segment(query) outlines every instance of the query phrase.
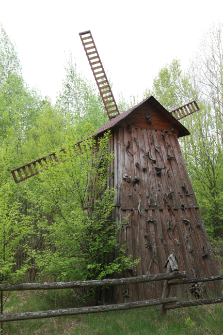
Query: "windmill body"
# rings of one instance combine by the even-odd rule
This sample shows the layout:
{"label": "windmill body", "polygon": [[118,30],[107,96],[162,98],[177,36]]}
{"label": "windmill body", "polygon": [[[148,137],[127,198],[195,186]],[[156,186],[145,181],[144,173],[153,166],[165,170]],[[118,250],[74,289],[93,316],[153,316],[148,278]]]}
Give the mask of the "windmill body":
{"label": "windmill body", "polygon": [[[129,277],[139,275],[163,273],[168,256],[172,253],[176,255],[180,271],[186,271],[189,277],[195,277],[210,276],[218,274],[216,264],[210,243],[205,229],[179,144],[178,138],[189,134],[188,130],[178,121],[153,97],[149,97],[138,105],[121,114],[98,130],[98,136],[102,136],[106,130],[110,130],[112,134],[110,142],[110,147],[114,154],[113,173],[114,177],[110,181],[110,187],[116,188],[116,195],[114,215],[114,220],[119,224],[123,224],[119,236],[120,245],[126,243],[126,255],[132,255],[133,259],[141,259],[137,267],[123,272],[119,277]],[[117,302],[133,301],[160,297],[164,283],[157,283],[132,285],[128,287],[114,287],[110,297],[110,301]],[[178,294],[189,296],[189,287],[180,291],[178,286]],[[217,288],[212,282],[206,289],[215,293]]]}
{"label": "windmill body", "polygon": [[[139,264],[134,268],[124,271],[119,277],[127,277],[151,274],[163,273],[168,256],[172,253],[176,256],[180,271],[186,271],[189,277],[197,277],[217,275],[218,271],[210,243],[204,225],[181,151],[178,138],[189,135],[189,132],[178,120],[199,110],[195,101],[185,105],[171,112],[167,111],[155,98],[151,96],[129,110],[121,114],[119,112],[90,31],[79,33],[110,121],[98,130],[94,135],[100,137],[107,131],[111,130],[110,151],[114,153],[114,160],[112,166],[112,176],[108,181],[108,186],[116,189],[115,206],[112,220],[122,225],[118,238],[120,244],[125,244],[126,255],[132,255],[133,259],[140,259]],[[106,300],[114,303],[127,302],[161,297],[163,283],[157,281],[156,283],[132,285],[125,287],[119,286],[111,288],[106,296]],[[50,162],[58,161],[56,152],[24,165],[11,171],[16,184],[37,174]],[[214,295],[219,285],[212,282],[206,286]],[[178,294],[189,296],[189,287],[182,287]]]}

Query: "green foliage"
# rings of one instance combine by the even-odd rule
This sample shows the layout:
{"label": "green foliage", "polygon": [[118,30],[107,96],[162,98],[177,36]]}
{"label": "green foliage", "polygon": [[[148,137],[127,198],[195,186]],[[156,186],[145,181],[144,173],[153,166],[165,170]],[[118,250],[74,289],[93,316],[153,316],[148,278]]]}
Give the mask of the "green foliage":
{"label": "green foliage", "polygon": [[[66,76],[56,105],[52,106],[50,101],[41,99],[35,92],[30,90],[22,78],[20,63],[14,45],[1,26],[0,49],[0,74],[1,78],[0,91],[0,173],[1,230],[0,234],[1,244],[1,270],[5,281],[13,281],[21,279],[26,274],[28,279],[31,272],[26,270],[31,269],[33,274],[38,269],[40,276],[44,275],[55,280],[69,280],[100,279],[136,264],[126,257],[123,247],[118,245],[116,237],[121,226],[115,226],[111,219],[111,214],[114,207],[114,191],[107,188],[107,181],[110,177],[110,165],[112,157],[108,151],[109,136],[99,139],[97,145],[93,137],[75,146],[76,141],[86,138],[99,127],[108,121],[100,96],[91,83],[87,82],[77,70],[71,58],[68,62],[66,69]],[[55,151],[59,152],[62,147],[67,149],[57,155],[60,163],[37,176],[17,185],[13,181],[10,170]],[[96,146],[98,150],[92,149]]]}
{"label": "green foliage", "polygon": [[186,103],[195,99],[198,93],[194,90],[189,77],[181,71],[181,65],[179,60],[173,60],[171,63],[160,70],[156,78],[154,79],[152,89],[147,89],[144,94],[144,98],[145,97],[152,95],[168,110],[170,111]]}
{"label": "green foliage", "polygon": [[223,218],[223,189],[222,185],[223,171],[222,162],[223,156],[221,143],[218,137],[217,137],[215,125],[213,122],[213,111],[204,104],[200,103],[201,112],[191,116],[190,118],[185,119],[184,124],[186,126],[190,129],[191,136],[183,139],[182,144],[187,166],[200,208],[208,233],[214,237],[222,236]]}
{"label": "green foliage", "polygon": [[71,55],[65,68],[66,73],[65,78],[63,82],[62,89],[59,95],[57,103],[61,107],[62,111],[71,124],[76,126],[76,130],[77,136],[79,140],[86,138],[83,126],[87,123],[91,124],[93,132],[109,121],[101,97],[93,84],[89,82],[78,72],[77,67]]}
{"label": "green foliage", "polygon": [[11,139],[11,134],[16,132],[18,141],[21,142],[22,137],[24,137],[24,133],[33,123],[38,113],[38,110],[40,106],[40,100],[36,93],[36,92],[29,90],[22,77],[20,65],[14,45],[10,41],[2,26],[0,26],[0,131],[0,142],[6,141],[7,144]]}
{"label": "green foliage", "polygon": [[110,176],[110,166],[113,155],[109,153],[109,133],[96,141],[92,136],[78,145],[74,145],[73,137],[67,146],[66,152],[62,152],[59,158],[60,164],[52,166],[40,176],[41,184],[37,197],[43,212],[50,218],[50,222],[41,220],[38,224],[40,228],[45,230],[44,238],[45,250],[31,251],[31,255],[35,258],[37,266],[41,274],[49,276],[55,280],[80,280],[101,279],[112,273],[117,273],[137,263],[126,257],[123,247],[118,245],[116,238],[121,226],[116,227],[110,218],[114,207],[114,191],[107,187],[107,181]]}
{"label": "green foliage", "polygon": [[1,23],[0,24],[0,87],[5,84],[6,81],[10,74],[19,75],[21,75],[21,67],[20,63],[14,44],[11,42],[9,37],[3,27]]}
{"label": "green foliage", "polygon": [[27,245],[24,243],[24,239],[32,233],[31,223],[30,218],[22,214],[20,210],[22,206],[18,203],[10,204],[9,201],[10,189],[9,185],[5,184],[0,189],[0,274],[1,282],[15,281],[19,280],[24,279],[25,274],[29,267],[28,259],[21,264],[18,269],[17,264],[17,256],[25,253]]}
{"label": "green foliage", "polygon": [[190,317],[189,317],[185,319],[185,324],[191,328],[195,326],[195,324],[191,319]]}

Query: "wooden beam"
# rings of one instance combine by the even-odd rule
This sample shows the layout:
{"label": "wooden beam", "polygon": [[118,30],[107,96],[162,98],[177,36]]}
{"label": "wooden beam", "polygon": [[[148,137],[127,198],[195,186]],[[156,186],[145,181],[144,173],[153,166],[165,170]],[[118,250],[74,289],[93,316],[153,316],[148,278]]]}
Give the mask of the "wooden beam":
{"label": "wooden beam", "polygon": [[113,286],[127,284],[132,284],[148,282],[155,281],[167,280],[185,278],[187,273],[178,271],[180,272],[175,272],[167,274],[167,273],[160,274],[144,275],[136,277],[127,278],[113,279],[96,280],[86,281],[60,282],[48,283],[32,283],[10,284],[0,284],[0,291],[12,291],[35,290],[42,290],[55,289],[78,288],[88,287],[109,286]]}
{"label": "wooden beam", "polygon": [[55,317],[62,316],[70,315],[85,314],[103,312],[129,309],[138,308],[157,305],[171,303],[178,301],[176,297],[165,299],[157,299],[142,301],[134,302],[119,304],[98,306],[78,308],[61,309],[55,310],[51,310],[35,312],[30,312],[11,314],[6,314],[0,315],[0,321],[4,322],[11,321],[22,320],[35,319]]}
{"label": "wooden beam", "polygon": [[185,284],[201,282],[212,281],[219,280],[223,280],[223,275],[218,275],[214,276],[206,277],[195,278],[191,278],[179,280],[175,281],[175,280],[170,282],[169,285],[174,285]]}
{"label": "wooden beam", "polygon": [[205,299],[201,299],[188,301],[178,302],[177,303],[173,305],[165,306],[165,308],[166,310],[180,308],[188,307],[193,306],[197,306],[201,305],[208,304],[222,303],[223,301],[223,297],[218,297],[220,298]]}

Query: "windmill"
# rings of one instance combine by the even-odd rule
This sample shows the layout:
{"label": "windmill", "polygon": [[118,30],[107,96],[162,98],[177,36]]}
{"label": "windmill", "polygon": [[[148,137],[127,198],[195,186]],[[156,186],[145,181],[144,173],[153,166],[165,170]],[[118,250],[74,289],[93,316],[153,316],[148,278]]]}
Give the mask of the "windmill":
{"label": "windmill", "polygon": [[[109,183],[109,187],[114,187],[116,191],[115,207],[113,217],[116,222],[123,222],[119,237],[120,244],[126,243],[126,254],[142,260],[135,269],[130,269],[120,275],[124,277],[154,273],[162,273],[166,260],[171,253],[175,254],[178,261],[180,270],[186,270],[190,277],[196,277],[209,276],[218,274],[215,260],[188,174],[178,141],[179,137],[189,135],[189,131],[178,121],[199,110],[197,103],[193,101],[170,112],[165,109],[152,95],[124,113],[120,114],[90,30],[80,33],[80,37],[110,121],[96,131],[95,136],[102,136],[106,130],[111,130],[110,149],[114,154],[114,160],[112,165],[113,173]],[[110,301],[117,302],[139,300],[161,297],[162,284],[156,283],[154,287],[144,283],[127,287],[116,287],[111,290]],[[16,184],[38,174],[48,162],[58,161],[57,153],[53,152],[49,155],[38,159],[15,169],[11,171]],[[214,293],[216,289],[215,284],[210,284],[207,288]],[[189,295],[189,286],[186,291]]]}

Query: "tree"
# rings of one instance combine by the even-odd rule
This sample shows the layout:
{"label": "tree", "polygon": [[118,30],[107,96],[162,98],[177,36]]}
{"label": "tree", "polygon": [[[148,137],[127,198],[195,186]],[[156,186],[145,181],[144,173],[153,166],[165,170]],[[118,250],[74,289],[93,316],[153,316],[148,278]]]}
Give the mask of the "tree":
{"label": "tree", "polygon": [[[40,134],[40,119],[51,109],[45,106],[35,91],[29,89],[22,77],[21,67],[15,47],[1,25],[0,30],[0,130],[0,173],[1,177],[0,182],[0,247],[1,271],[4,281],[13,281],[21,279],[25,272],[33,266],[27,257],[27,247],[33,247],[34,243],[33,234],[33,222],[36,223],[32,216],[35,210],[31,211],[32,205],[28,198],[35,192],[35,184],[32,189],[25,185],[16,185],[13,180],[10,171],[14,168],[27,162],[30,158],[34,159],[37,149],[38,140],[42,139],[43,146],[41,156],[49,143],[54,141],[51,138],[43,140],[44,133],[38,137],[37,133]],[[51,114],[55,122],[56,118]]]}
{"label": "tree", "polygon": [[181,65],[179,60],[173,60],[170,64],[161,69],[156,77],[153,82],[152,88],[145,91],[144,96],[145,98],[151,95],[157,98],[162,105],[169,111],[173,110],[192,100],[197,98],[198,91],[194,89],[190,81],[190,77],[182,72]]}
{"label": "tree", "polygon": [[212,116],[215,123],[215,129],[217,133],[217,137],[219,137],[223,140],[222,128],[223,106],[223,24],[218,23],[218,24],[213,25],[211,29],[205,34],[197,52],[196,58],[193,61],[191,65],[191,76],[196,84],[198,88],[203,99],[208,102],[212,110]]}
{"label": "tree", "polygon": [[24,137],[24,133],[32,124],[34,122],[40,108],[40,99],[36,93],[28,88],[22,77],[20,64],[14,44],[10,40],[2,26],[0,24],[0,130],[1,128],[0,137],[0,141],[4,141],[10,132],[16,132],[17,135]]}
{"label": "tree", "polygon": [[9,185],[5,184],[4,187],[0,188],[0,268],[1,282],[14,282],[18,280],[24,279],[26,272],[29,267],[28,259],[24,262],[18,266],[18,256],[26,252],[26,244],[23,244],[24,239],[31,235],[32,231],[31,222],[31,218],[28,217],[22,214],[20,210],[21,204],[18,203],[10,204],[9,199],[8,199],[11,191]]}
{"label": "tree", "polygon": [[39,219],[38,225],[45,233],[41,235],[44,236],[45,250],[31,251],[31,255],[35,258],[37,266],[41,274],[47,275],[55,280],[85,280],[102,279],[113,273],[119,273],[123,270],[135,265],[138,261],[133,262],[130,258],[126,257],[123,246],[119,245],[116,238],[121,226],[116,227],[111,218],[114,207],[114,190],[107,188],[107,181],[110,176],[110,166],[113,155],[108,152],[109,140],[109,133],[97,140],[91,137],[78,145],[74,145],[73,137],[66,149],[66,153],[62,152],[59,159],[61,163],[54,166],[41,175],[42,184],[37,197],[41,209],[50,220]]}
{"label": "tree", "polygon": [[3,27],[1,23],[0,24],[0,87],[5,84],[8,77],[13,74],[16,75],[20,76],[21,74],[21,67],[15,47],[15,45],[11,42],[9,37]]}
{"label": "tree", "polygon": [[86,134],[82,133],[83,129],[84,129],[83,125],[87,122],[92,125],[92,131],[96,130],[106,123],[108,120],[107,114],[103,105],[102,100],[99,94],[95,89],[95,86],[91,82],[86,80],[77,70],[77,66],[71,56],[70,57],[65,68],[66,73],[65,78],[62,85],[62,89],[59,95],[57,103],[62,109],[62,111],[67,119],[76,127],[76,130],[79,134],[79,139],[85,139]]}

